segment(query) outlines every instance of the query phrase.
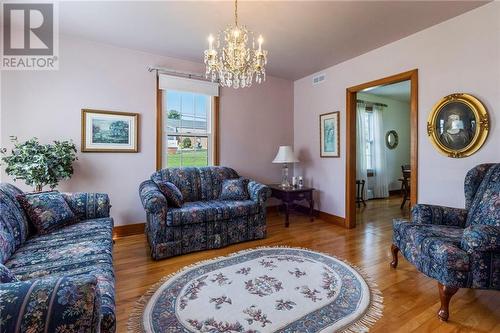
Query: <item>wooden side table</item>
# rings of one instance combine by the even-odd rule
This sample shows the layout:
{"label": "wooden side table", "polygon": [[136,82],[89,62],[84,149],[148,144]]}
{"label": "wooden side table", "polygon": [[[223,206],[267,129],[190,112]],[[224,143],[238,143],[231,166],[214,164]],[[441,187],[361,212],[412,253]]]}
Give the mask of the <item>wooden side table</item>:
{"label": "wooden side table", "polygon": [[272,189],[272,197],[276,198],[282,201],[282,203],[285,209],[285,227],[289,227],[289,215],[290,209],[294,202],[299,201],[305,200],[309,202],[309,212],[310,220],[313,221],[314,219],[314,205],[313,194],[314,188],[304,187],[294,187],[284,188],[279,184],[271,184],[267,185]]}

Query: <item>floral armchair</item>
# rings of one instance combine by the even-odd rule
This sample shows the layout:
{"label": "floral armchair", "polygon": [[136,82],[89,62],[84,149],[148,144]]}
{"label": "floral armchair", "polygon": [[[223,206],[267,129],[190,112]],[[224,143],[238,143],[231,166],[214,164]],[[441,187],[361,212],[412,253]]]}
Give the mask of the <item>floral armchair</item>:
{"label": "floral armchair", "polygon": [[465,177],[465,194],[466,202],[465,209],[419,204],[412,209],[412,222],[396,218],[393,223],[393,243],[391,249],[393,257],[391,266],[396,269],[398,262],[398,251],[421,272],[428,276],[437,280],[441,303],[438,315],[441,320],[447,321],[449,316],[449,303],[452,296],[461,288],[491,289],[500,290],[500,164],[481,164],[470,170]]}

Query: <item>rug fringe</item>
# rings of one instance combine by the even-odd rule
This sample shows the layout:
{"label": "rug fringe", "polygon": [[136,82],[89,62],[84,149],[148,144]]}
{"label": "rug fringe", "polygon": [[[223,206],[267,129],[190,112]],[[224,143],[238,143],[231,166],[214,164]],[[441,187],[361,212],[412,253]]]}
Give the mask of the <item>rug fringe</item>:
{"label": "rug fringe", "polygon": [[144,333],[143,320],[143,316],[144,310],[151,298],[159,288],[164,283],[174,276],[208,263],[228,258],[261,249],[297,249],[317,253],[334,258],[345,263],[354,269],[366,282],[370,291],[370,305],[366,311],[354,322],[348,325],[338,332],[343,333],[359,333],[368,332],[371,327],[383,316],[383,297],[375,280],[368,275],[362,268],[352,264],[346,260],[331,254],[302,247],[295,247],[283,245],[277,246],[260,246],[242,250],[226,255],[199,261],[184,267],[162,278],[148,289],[145,294],[137,300],[129,316],[127,324],[127,329],[128,333]]}

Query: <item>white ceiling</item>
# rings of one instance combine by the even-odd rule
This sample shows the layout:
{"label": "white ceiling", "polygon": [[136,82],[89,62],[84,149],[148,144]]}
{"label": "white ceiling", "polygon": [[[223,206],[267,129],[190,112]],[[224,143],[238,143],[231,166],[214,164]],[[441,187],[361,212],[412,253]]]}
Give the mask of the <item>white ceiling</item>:
{"label": "white ceiling", "polygon": [[410,81],[409,80],[396,83],[382,86],[378,86],[374,88],[369,88],[364,90],[363,93],[374,95],[391,99],[403,102],[410,103]]}
{"label": "white ceiling", "polygon": [[[475,8],[485,3],[478,1],[402,1],[387,2],[363,1],[346,2],[285,1],[239,1],[239,22],[246,25],[257,34],[261,33],[265,38],[264,46],[269,51],[268,74],[289,79],[297,79],[364,53]],[[150,2],[128,1],[90,2],[71,1],[60,3],[60,33],[66,34],[137,50],[199,62],[203,61],[202,54],[207,45],[207,34],[217,32],[233,21],[233,3],[226,1],[162,1]]]}

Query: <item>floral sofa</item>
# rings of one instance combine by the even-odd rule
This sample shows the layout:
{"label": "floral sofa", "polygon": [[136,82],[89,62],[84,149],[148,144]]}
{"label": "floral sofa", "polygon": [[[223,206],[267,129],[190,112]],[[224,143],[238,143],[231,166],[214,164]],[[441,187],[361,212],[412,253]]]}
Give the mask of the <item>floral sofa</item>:
{"label": "floral sofa", "polygon": [[[188,167],[186,168],[171,168],[158,171],[140,185],[139,194],[147,215],[146,232],[153,259],[161,259],[200,250],[218,248],[234,243],[263,238],[266,236],[266,209],[265,202],[270,194],[270,189],[266,186],[253,181],[248,181],[248,189],[249,199],[238,201],[218,200],[223,180],[239,178],[238,174],[232,169],[227,167],[204,167],[200,168]],[[167,200],[156,184],[157,181],[169,181],[179,188],[184,198],[184,204],[178,208],[168,207]]]}
{"label": "floral sofa", "polygon": [[107,194],[75,193],[62,195],[78,219],[78,223],[63,227],[47,234],[36,234],[25,213],[15,198],[23,192],[10,184],[0,183],[0,332],[47,332],[76,333],[99,332],[106,333],[115,331],[114,277],[112,259],[112,235],[113,219],[109,217],[109,200]]}
{"label": "floral sofa", "polygon": [[393,259],[391,266],[396,269],[398,251],[420,271],[426,275],[437,280],[441,303],[438,315],[441,320],[446,321],[449,316],[449,301],[459,288],[471,288],[500,290],[500,164],[481,164],[469,171],[465,178],[465,209],[419,204],[412,209],[412,222],[396,219],[393,223],[393,243],[392,247]]}

